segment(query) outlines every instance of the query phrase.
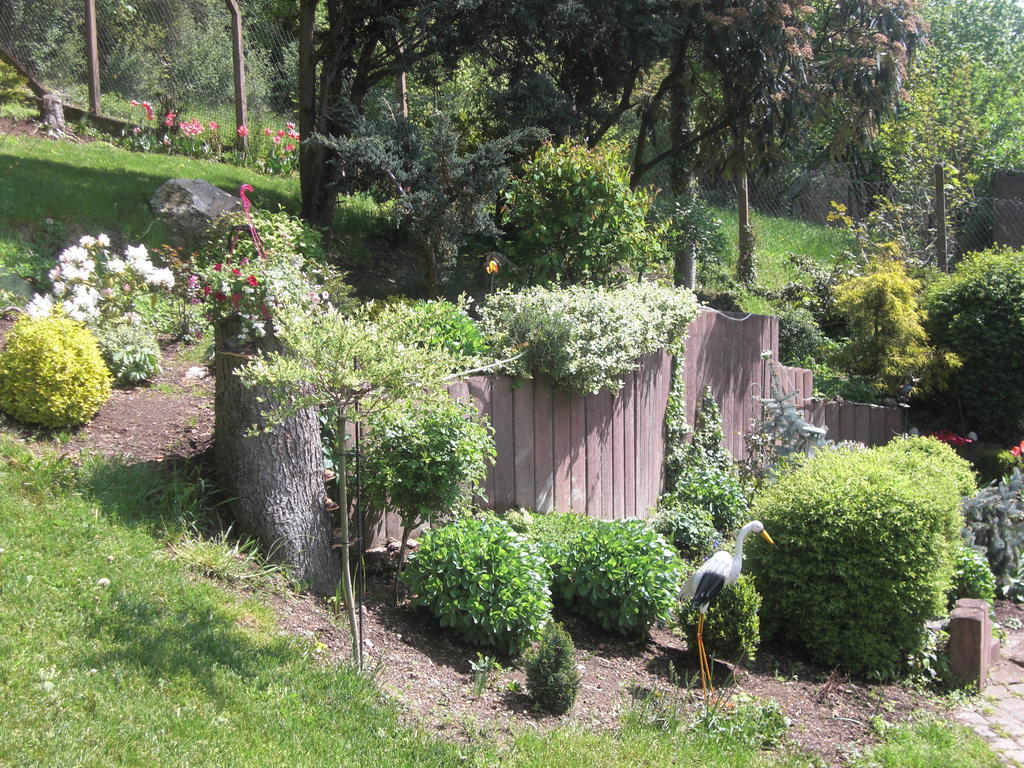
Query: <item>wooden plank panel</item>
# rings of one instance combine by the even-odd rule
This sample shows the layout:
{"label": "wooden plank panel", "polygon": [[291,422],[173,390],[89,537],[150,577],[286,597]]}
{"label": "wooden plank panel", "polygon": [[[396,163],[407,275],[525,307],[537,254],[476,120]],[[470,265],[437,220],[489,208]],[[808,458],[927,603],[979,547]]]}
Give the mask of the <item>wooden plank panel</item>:
{"label": "wooden plank panel", "polygon": [[652,506],[656,501],[652,485],[651,447],[652,413],[653,396],[651,392],[653,376],[653,356],[649,355],[645,357],[643,367],[637,376],[637,399],[638,421],[637,450],[638,474],[644,506]]}
{"label": "wooden plank panel", "polygon": [[803,386],[803,396],[805,400],[810,400],[813,396],[814,390],[813,371],[804,369]]}
{"label": "wooden plank panel", "polygon": [[636,414],[634,393],[635,385],[635,378],[632,373],[625,377],[624,384],[619,396],[622,400],[623,416],[623,450],[621,462],[623,468],[624,516],[631,517],[639,514],[643,511],[637,509],[636,464]]}
{"label": "wooden plank panel", "polygon": [[843,403],[839,405],[839,417],[838,424],[835,429],[830,430],[829,438],[837,442],[849,440],[855,440],[856,430],[857,406],[851,403]]}
{"label": "wooden plank panel", "polygon": [[600,394],[588,394],[585,399],[585,412],[586,434],[585,440],[586,454],[586,477],[585,500],[586,515],[593,517],[601,518],[601,486],[602,458],[601,433],[601,409]]}
{"label": "wooden plank panel", "polygon": [[580,397],[563,390],[554,390],[552,395],[553,451],[554,481],[554,509],[561,512],[568,511],[571,507],[571,496],[572,492],[571,473],[572,450],[571,411],[570,397]]}
{"label": "wooden plank panel", "polygon": [[550,512],[553,507],[554,492],[553,423],[551,390],[549,381],[545,378],[534,379],[533,395],[534,461],[534,503],[530,506],[540,512]]}
{"label": "wooden plank panel", "polygon": [[515,472],[514,495],[515,505],[534,509],[535,503],[534,462],[534,396],[534,382],[526,378],[513,391],[514,454]]}
{"label": "wooden plank panel", "polygon": [[579,393],[571,393],[569,397],[570,432],[570,499],[569,510],[579,513],[587,513],[587,440],[586,415],[586,396]]}
{"label": "wooden plank panel", "polygon": [[[478,410],[488,423],[493,426],[493,417],[492,410],[494,377],[486,376],[474,376],[467,380],[468,392]],[[487,472],[484,482],[484,492],[487,502],[485,506],[493,508],[496,502],[495,481],[495,462],[488,462]]]}
{"label": "wooden plank panel", "polygon": [[610,391],[603,388],[597,395],[600,405],[600,441],[601,465],[600,476],[601,480],[600,489],[600,515],[602,519],[612,519],[614,510],[613,444],[612,435],[613,397]]}
{"label": "wooden plank panel", "polygon": [[651,440],[652,446],[651,465],[652,481],[651,486],[655,501],[662,491],[663,481],[663,468],[665,447],[664,430],[665,415],[670,384],[672,357],[666,352],[662,351],[658,353],[653,386],[653,392],[655,400],[652,418],[652,429]]}
{"label": "wooden plank panel", "polygon": [[612,397],[611,430],[612,464],[612,513],[614,518],[620,519],[626,516],[625,509],[625,466],[624,453],[625,427],[624,423],[625,411],[622,391],[621,390]]}
{"label": "wooden plank panel", "polygon": [[874,406],[869,409],[870,417],[872,445],[877,446],[883,445],[888,442],[891,436],[887,433],[887,419],[886,408],[879,406]]}
{"label": "wooden plank panel", "polygon": [[496,459],[495,464],[495,483],[493,504],[495,509],[503,511],[515,506],[515,454],[512,379],[506,376],[495,376],[492,388],[492,422],[495,432]]}
{"label": "wooden plank panel", "polygon": [[904,414],[906,413],[903,408],[887,408],[887,414],[888,430],[890,435],[896,435],[903,434],[905,430]]}
{"label": "wooden plank panel", "polygon": [[870,421],[869,406],[862,404],[856,404],[852,407],[855,409],[855,420],[854,429],[855,439],[860,442],[870,445],[871,437],[871,426]]}

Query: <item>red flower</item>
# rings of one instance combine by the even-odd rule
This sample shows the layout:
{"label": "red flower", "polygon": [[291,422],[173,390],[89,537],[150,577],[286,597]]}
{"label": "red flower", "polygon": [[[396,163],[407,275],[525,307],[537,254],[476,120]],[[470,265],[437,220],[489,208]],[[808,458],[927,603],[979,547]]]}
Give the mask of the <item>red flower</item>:
{"label": "red flower", "polygon": [[283,130],[279,130],[277,133],[277,137],[280,138],[285,136],[285,131]]}
{"label": "red flower", "polygon": [[270,136],[271,134],[271,130],[269,127],[265,127],[264,132],[266,136]]}
{"label": "red flower", "polygon": [[1010,450],[1011,455],[1018,458],[1024,455],[1024,440],[1019,445],[1013,446]]}
{"label": "red flower", "polygon": [[232,268],[231,273],[234,276],[241,276],[241,271],[237,268]]}
{"label": "red flower", "polygon": [[237,310],[240,306],[241,294],[236,292],[230,296],[230,301],[233,307]]}
{"label": "red flower", "polygon": [[204,296],[209,296],[211,292],[212,289],[208,286],[204,286],[203,293],[204,291]]}
{"label": "red flower", "polygon": [[256,277],[253,275],[249,275],[247,279],[247,281],[249,285],[254,287],[258,285],[258,281]]}
{"label": "red flower", "polygon": [[164,123],[165,121],[165,126],[170,127],[174,125],[176,115],[172,112],[168,112],[165,118]]}
{"label": "red flower", "polygon": [[214,268],[213,266],[214,271],[221,271],[222,267],[222,263],[215,263]]}
{"label": "red flower", "polygon": [[237,132],[240,137],[246,137],[249,133],[249,129],[244,125],[238,126]]}
{"label": "red flower", "polygon": [[220,291],[218,291],[214,293],[214,295],[215,300],[222,301],[227,298],[225,294]]}

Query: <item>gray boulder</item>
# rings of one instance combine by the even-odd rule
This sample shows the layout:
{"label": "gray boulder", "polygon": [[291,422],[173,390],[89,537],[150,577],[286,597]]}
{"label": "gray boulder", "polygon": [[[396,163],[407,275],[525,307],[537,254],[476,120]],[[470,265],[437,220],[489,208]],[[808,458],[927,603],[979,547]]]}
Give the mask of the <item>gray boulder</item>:
{"label": "gray boulder", "polygon": [[192,245],[198,242],[212,221],[226,212],[240,210],[242,200],[201,179],[172,179],[161,185],[151,197],[150,204],[155,213],[164,220],[171,235],[182,240],[184,245]]}

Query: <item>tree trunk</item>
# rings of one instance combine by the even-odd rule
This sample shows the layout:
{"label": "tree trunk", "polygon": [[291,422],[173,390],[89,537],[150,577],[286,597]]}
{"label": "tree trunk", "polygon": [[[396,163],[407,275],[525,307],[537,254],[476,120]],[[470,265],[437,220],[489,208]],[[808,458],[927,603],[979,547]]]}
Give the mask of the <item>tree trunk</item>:
{"label": "tree trunk", "polygon": [[261,397],[267,394],[260,388],[246,388],[235,373],[253,353],[275,351],[278,347],[275,339],[266,336],[258,347],[239,348],[230,342],[239,330],[238,320],[218,322],[215,332],[216,353],[215,364],[216,381],[214,458],[217,481],[229,501],[228,506],[241,531],[256,537],[271,560],[288,564],[296,578],[309,584],[312,591],[318,594],[333,594],[340,575],[338,559],[330,547],[331,517],[324,509],[323,464],[318,413],[312,409],[305,410],[269,432],[251,436],[247,434],[252,426],[263,426]]}
{"label": "tree trunk", "polygon": [[674,284],[694,291],[696,284],[696,274],[697,262],[696,247],[692,242],[682,245],[683,251],[675,256]]}
{"label": "tree trunk", "polygon": [[739,252],[736,269],[736,277],[739,282],[750,285],[754,279],[754,262],[755,240],[750,221],[748,175],[745,168],[737,172],[736,182],[738,201]]}

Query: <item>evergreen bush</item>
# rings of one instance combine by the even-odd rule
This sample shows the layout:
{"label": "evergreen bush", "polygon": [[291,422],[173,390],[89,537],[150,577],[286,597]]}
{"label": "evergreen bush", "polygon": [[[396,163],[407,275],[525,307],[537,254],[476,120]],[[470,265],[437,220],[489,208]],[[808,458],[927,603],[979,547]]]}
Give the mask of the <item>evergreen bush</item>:
{"label": "evergreen bush", "polygon": [[925,303],[928,314],[926,325],[932,343],[955,354],[964,363],[949,379],[949,393],[956,401],[967,424],[987,440],[998,439],[1019,440],[1024,427],[1024,356],[1020,353],[1024,346],[1024,253],[1007,249],[996,249],[970,255],[958,264],[954,273],[941,277],[930,286]]}
{"label": "evergreen bush", "polygon": [[450,628],[465,641],[482,646],[493,646],[503,653],[514,654],[531,641],[550,618],[551,604],[550,593],[551,571],[534,544],[495,516],[464,517],[448,525],[426,531],[400,578],[409,586],[413,605],[426,607],[439,619],[441,628]]}
{"label": "evergreen bush", "polygon": [[810,660],[829,666],[840,666],[858,674],[892,675],[900,670],[908,656],[921,649],[924,622],[945,611],[946,595],[951,585],[956,550],[960,547],[960,502],[964,479],[946,471],[951,460],[930,455],[933,447],[920,440],[897,441],[881,448],[857,451],[840,448],[825,450],[779,474],[775,482],[760,489],[751,513],[769,529],[779,546],[752,549],[747,557],[764,602],[761,622],[766,635],[801,649]]}
{"label": "evergreen bush", "polygon": [[15,324],[8,335],[5,348],[0,353],[0,409],[21,422],[52,428],[74,427],[89,421],[111,395],[111,377],[101,356],[95,336],[80,323],[60,314],[37,318],[22,316]]}
{"label": "evergreen bush", "polygon": [[551,620],[541,632],[537,648],[527,653],[524,663],[527,679],[527,688],[539,709],[559,716],[568,711],[574,703],[580,682],[580,678],[576,663],[574,642],[561,624]]}

